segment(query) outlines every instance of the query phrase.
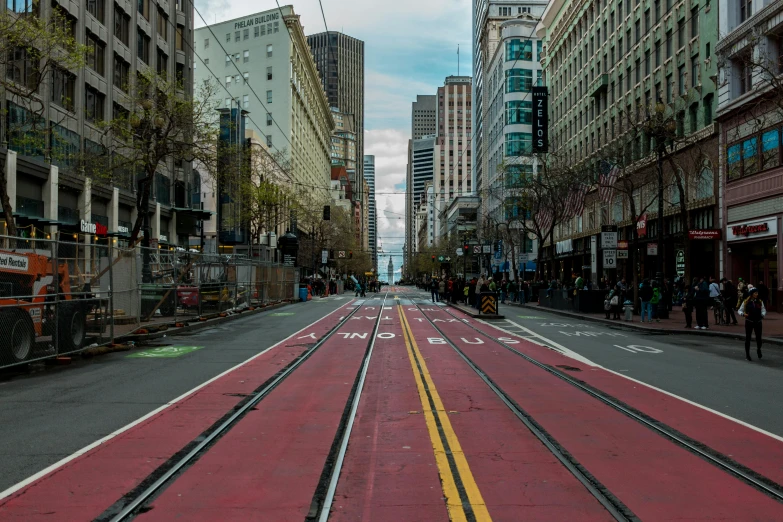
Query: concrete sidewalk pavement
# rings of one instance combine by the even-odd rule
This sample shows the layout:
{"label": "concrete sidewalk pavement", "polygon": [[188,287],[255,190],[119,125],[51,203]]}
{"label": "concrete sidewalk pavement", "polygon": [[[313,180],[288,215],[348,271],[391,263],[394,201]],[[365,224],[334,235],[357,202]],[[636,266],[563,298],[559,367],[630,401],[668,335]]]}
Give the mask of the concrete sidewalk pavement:
{"label": "concrete sidewalk pavement", "polygon": [[[680,306],[675,306],[669,313],[669,319],[663,319],[649,323],[640,321],[640,316],[635,314],[632,321],[606,319],[604,313],[588,313],[560,310],[542,306],[535,302],[529,302],[524,305],[507,301],[500,305],[501,309],[510,306],[519,308],[536,309],[563,316],[599,322],[607,324],[614,324],[645,331],[666,331],[674,333],[681,333],[708,336],[745,339],[744,318],[737,316],[738,325],[715,325],[712,310],[708,311],[709,330],[700,330],[685,327],[685,317]],[[763,333],[764,341],[783,345],[783,314],[769,312],[763,322]],[[692,325],[696,325],[695,316]]]}

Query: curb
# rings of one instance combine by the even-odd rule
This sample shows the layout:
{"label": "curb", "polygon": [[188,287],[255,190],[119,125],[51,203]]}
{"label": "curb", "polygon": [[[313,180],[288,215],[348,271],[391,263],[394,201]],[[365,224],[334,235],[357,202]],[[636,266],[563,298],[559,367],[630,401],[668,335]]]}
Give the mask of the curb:
{"label": "curb", "polygon": [[[654,328],[639,325],[632,322],[608,320],[601,318],[583,315],[577,313],[547,308],[542,306],[516,305],[505,305],[531,310],[535,309],[566,317],[575,318],[586,321],[596,322],[604,324],[627,328],[649,333],[682,334],[724,338],[725,339],[740,340],[745,341],[745,334],[726,332],[721,332],[710,330],[700,330],[688,329],[674,330]],[[770,337],[763,337],[764,343],[783,345],[783,339],[779,339]]]}
{"label": "curb", "polygon": [[261,308],[257,308],[252,311],[248,310],[223,317],[218,317],[204,321],[196,321],[179,328],[169,328],[156,332],[145,334],[129,334],[115,338],[114,343],[119,344],[130,342],[142,342],[161,338],[165,336],[174,335],[196,331],[217,325],[243,317],[246,317],[277,309],[284,306],[298,302],[298,301],[285,301]]}

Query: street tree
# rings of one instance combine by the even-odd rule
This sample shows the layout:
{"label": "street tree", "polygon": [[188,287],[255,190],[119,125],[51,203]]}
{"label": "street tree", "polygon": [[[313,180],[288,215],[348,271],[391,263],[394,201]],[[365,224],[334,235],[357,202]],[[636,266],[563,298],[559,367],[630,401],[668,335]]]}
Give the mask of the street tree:
{"label": "street tree", "polygon": [[[30,2],[22,12],[5,9],[0,10],[0,70],[5,71],[0,80],[0,135],[7,129],[7,134],[0,141],[8,144],[9,148],[27,155],[36,156],[48,161],[62,152],[52,147],[52,126],[60,123],[44,116],[46,105],[41,97],[44,84],[52,85],[52,100],[66,110],[73,110],[74,105],[73,78],[72,71],[82,68],[91,54],[86,46],[77,42],[75,37],[76,21],[67,15],[64,9],[55,3],[53,8],[44,7],[39,3]],[[12,208],[13,203],[8,196],[7,178],[4,163],[0,183],[0,201],[9,236],[17,234]]]}

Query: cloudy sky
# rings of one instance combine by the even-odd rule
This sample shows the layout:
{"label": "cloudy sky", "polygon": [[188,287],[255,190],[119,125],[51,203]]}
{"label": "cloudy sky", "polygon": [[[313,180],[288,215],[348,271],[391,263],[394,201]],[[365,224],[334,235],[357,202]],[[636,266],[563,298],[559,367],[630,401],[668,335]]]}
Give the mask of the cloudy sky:
{"label": "cloudy sky", "polygon": [[[411,104],[418,94],[434,94],[447,75],[457,74],[457,47],[460,47],[461,74],[470,75],[471,53],[471,0],[322,0],[328,30],[341,32],[365,41],[365,154],[376,155],[376,191],[379,245],[383,252],[392,255],[395,271],[398,278],[404,235],[405,178],[407,142],[410,137]],[[209,22],[222,21],[276,8],[275,0],[196,0],[196,7]],[[300,16],[306,35],[325,31],[318,0],[299,0],[292,2],[279,0],[281,6],[291,4]],[[389,257],[379,253],[379,272],[385,276]]]}

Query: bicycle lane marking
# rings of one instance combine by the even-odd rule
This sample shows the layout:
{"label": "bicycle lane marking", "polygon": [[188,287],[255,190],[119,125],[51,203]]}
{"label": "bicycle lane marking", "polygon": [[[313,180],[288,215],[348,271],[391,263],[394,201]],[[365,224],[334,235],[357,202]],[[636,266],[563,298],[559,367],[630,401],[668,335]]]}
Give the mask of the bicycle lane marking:
{"label": "bicycle lane marking", "polygon": [[479,522],[492,521],[490,516],[450,421],[414,337],[402,307],[398,307],[398,311],[402,323],[405,342],[434,451],[450,516],[452,522],[471,520]]}

